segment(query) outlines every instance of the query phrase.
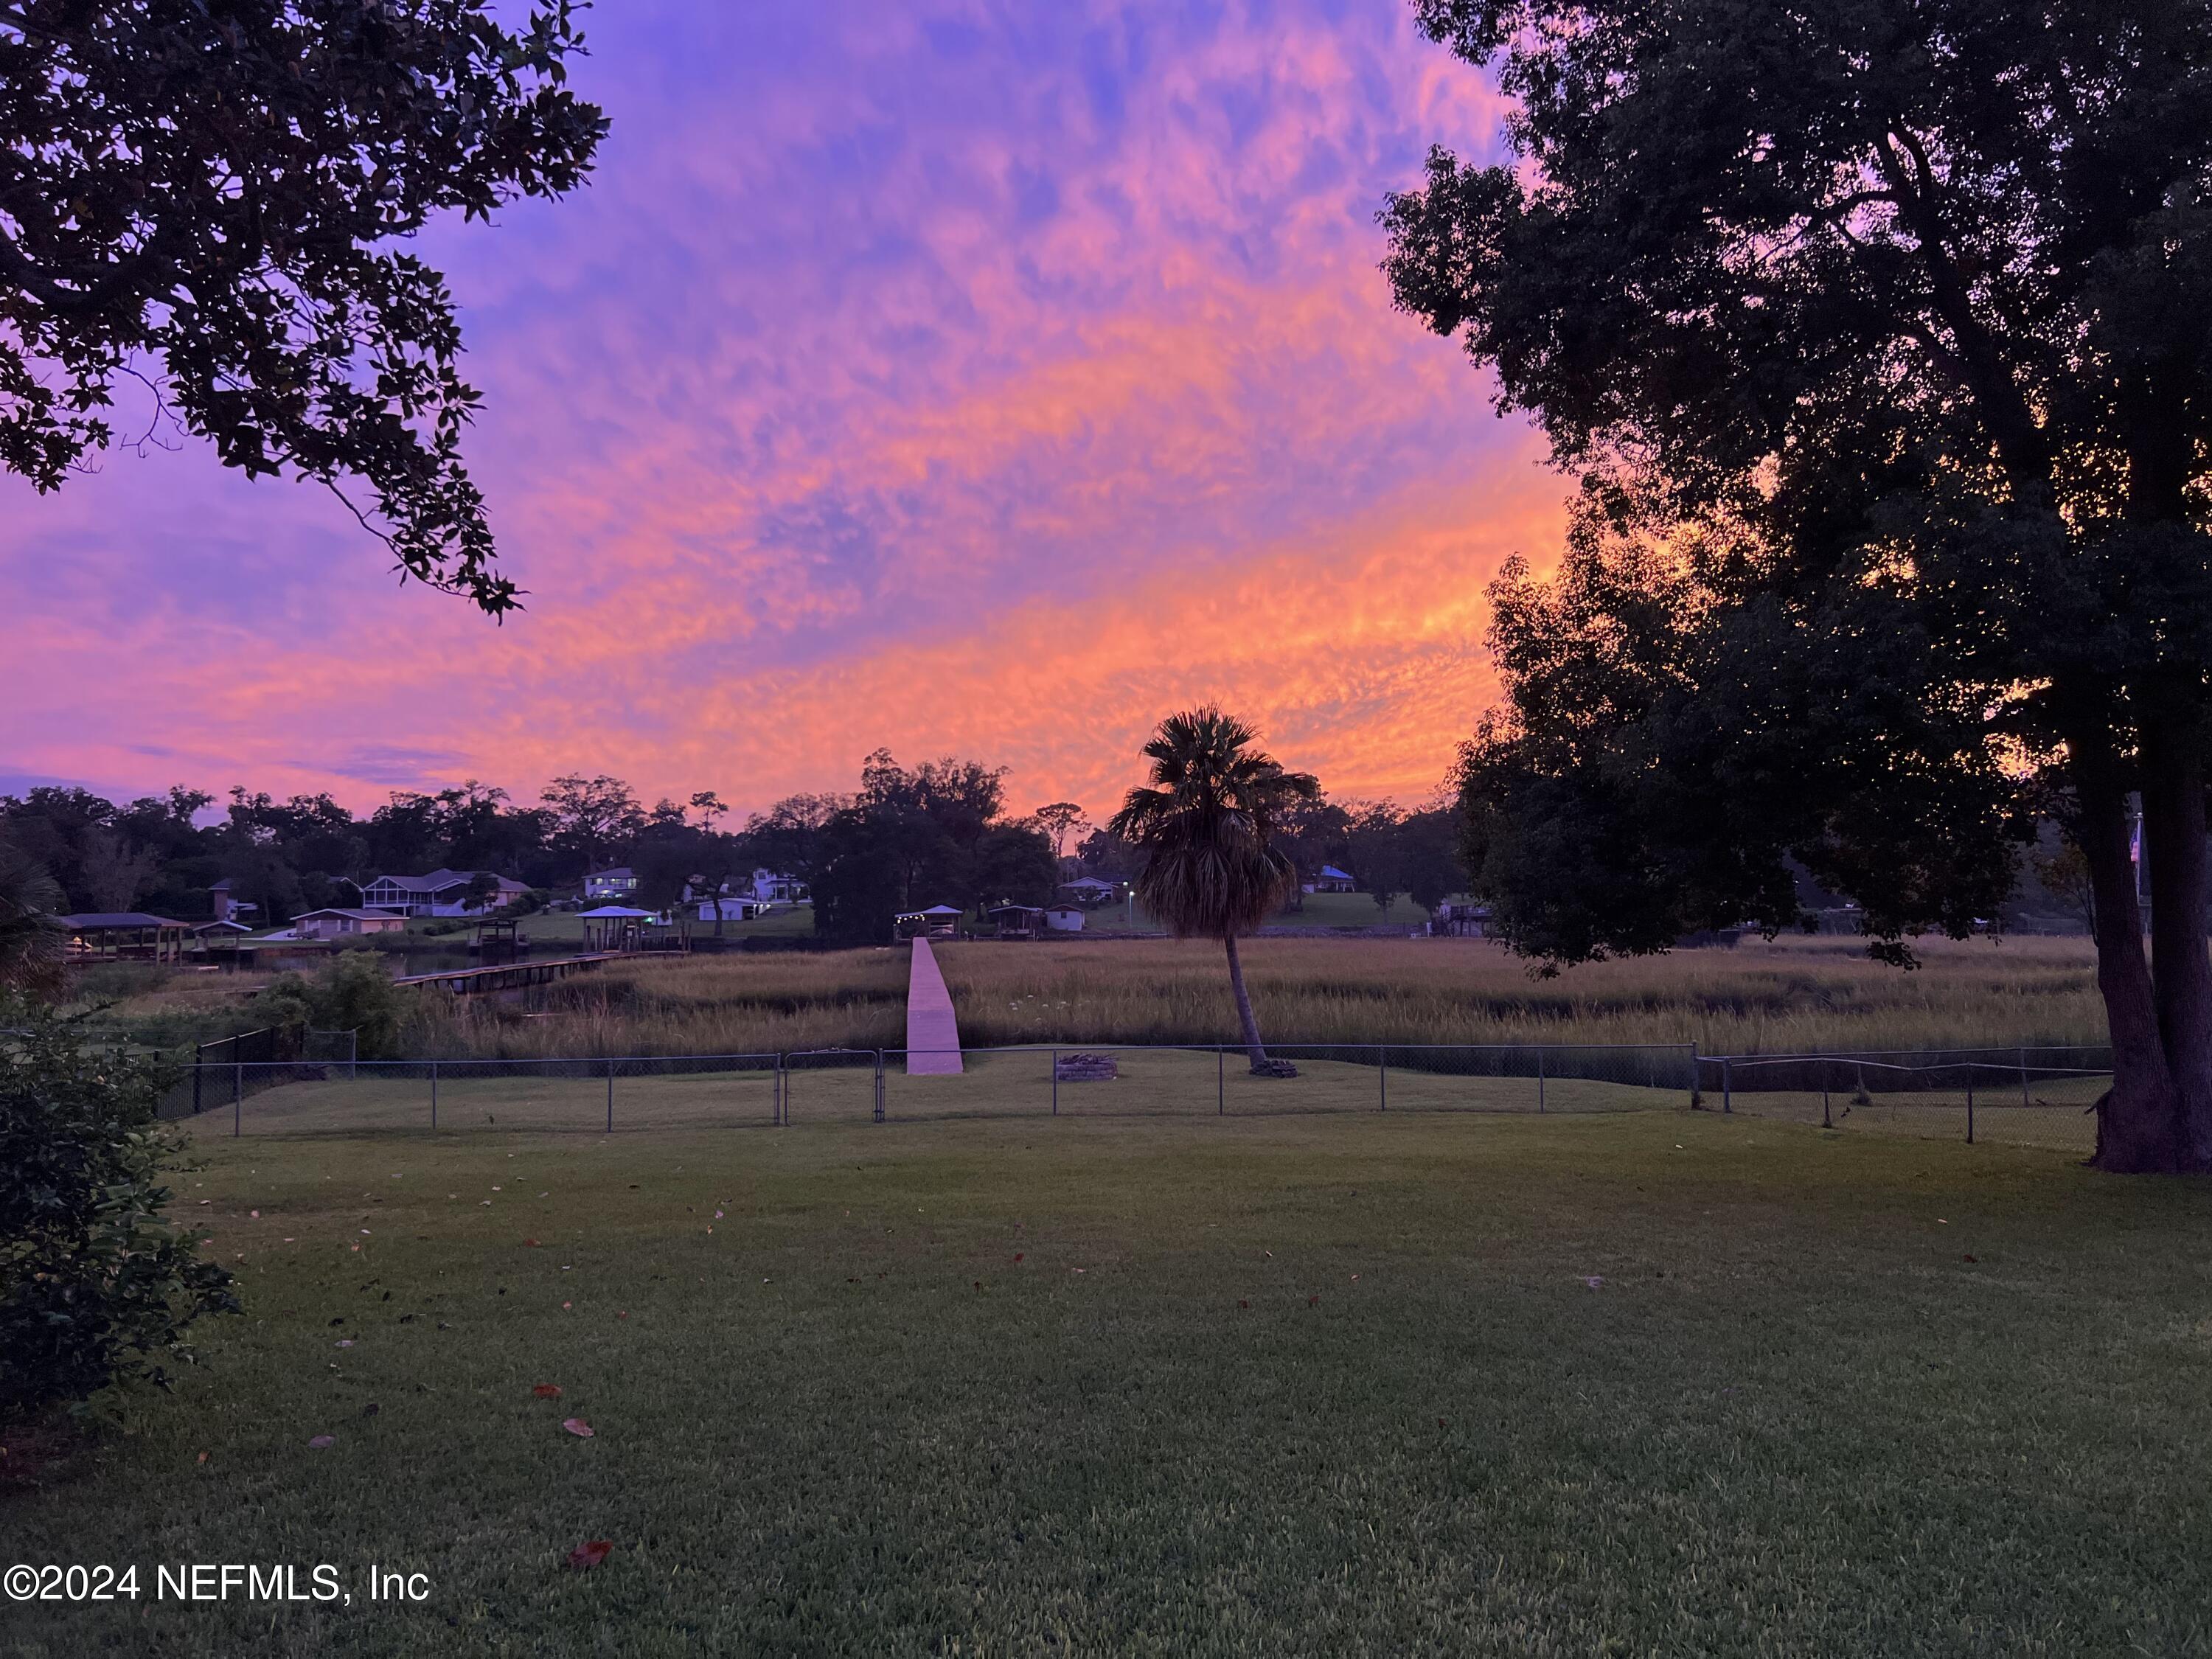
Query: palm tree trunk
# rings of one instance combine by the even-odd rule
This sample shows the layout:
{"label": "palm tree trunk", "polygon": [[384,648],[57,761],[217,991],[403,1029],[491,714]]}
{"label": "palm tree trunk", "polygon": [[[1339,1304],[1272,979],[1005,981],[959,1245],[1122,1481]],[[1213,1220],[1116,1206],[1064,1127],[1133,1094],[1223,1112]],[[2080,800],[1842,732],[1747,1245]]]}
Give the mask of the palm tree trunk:
{"label": "palm tree trunk", "polygon": [[1256,1068],[1267,1064],[1267,1056],[1262,1044],[1245,981],[1236,936],[1231,933],[1224,936],[1232,991],[1243,1037],[1250,1062]]}

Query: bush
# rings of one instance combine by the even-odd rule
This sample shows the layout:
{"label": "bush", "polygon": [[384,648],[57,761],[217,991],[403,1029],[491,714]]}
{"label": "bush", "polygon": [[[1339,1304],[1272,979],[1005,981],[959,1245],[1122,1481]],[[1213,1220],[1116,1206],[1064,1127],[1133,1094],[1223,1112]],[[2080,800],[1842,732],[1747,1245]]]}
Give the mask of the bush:
{"label": "bush", "polygon": [[386,1058],[392,1052],[404,1012],[404,991],[394,984],[378,952],[342,951],[331,957],[311,978],[296,973],[280,974],[257,997],[253,1010],[264,1024],[297,1033],[310,1030],[356,1032],[359,1059]]}
{"label": "bush", "polygon": [[192,1361],[182,1336],[201,1315],[239,1309],[228,1272],[198,1257],[192,1237],[162,1215],[170,1194],[159,1177],[179,1147],[154,1121],[162,1078],[152,1062],[92,1047],[70,1023],[19,1004],[0,1010],[0,1020],[17,1029],[0,1042],[0,1421],[15,1421],[63,1401],[78,1408],[103,1389],[142,1379],[166,1389],[171,1365]]}

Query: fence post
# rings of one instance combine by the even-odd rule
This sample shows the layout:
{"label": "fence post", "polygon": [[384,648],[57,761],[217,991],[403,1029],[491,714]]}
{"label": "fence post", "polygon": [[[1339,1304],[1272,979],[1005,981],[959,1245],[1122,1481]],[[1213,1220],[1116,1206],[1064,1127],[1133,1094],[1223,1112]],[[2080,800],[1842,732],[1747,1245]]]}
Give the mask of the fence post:
{"label": "fence post", "polygon": [[1693,1109],[1698,1107],[1702,1078],[1701,1062],[1697,1044],[1694,1041],[1689,1046],[1691,1064],[1690,1080],[1690,1105]]}
{"label": "fence post", "polygon": [[1217,1043],[1217,1116],[1225,1116],[1225,1048]]}
{"label": "fence post", "polygon": [[1823,1120],[1822,1126],[1824,1129],[1832,1128],[1830,1091],[1826,1073],[1824,1070],[1822,1091],[1823,1102]]}
{"label": "fence post", "polygon": [[611,1135],[614,1128],[614,1100],[615,1060],[611,1055],[606,1061],[606,1132]]}
{"label": "fence post", "polygon": [[875,1079],[874,1121],[879,1123],[885,1121],[885,1085],[884,1055],[882,1049],[876,1051],[875,1067]]}
{"label": "fence post", "polygon": [[349,1081],[357,1080],[358,1048],[358,1027],[348,1030],[349,1044]]}
{"label": "fence post", "polygon": [[434,1132],[437,1127],[439,1081],[439,1065],[434,1059],[430,1063],[430,1115],[431,1126]]}
{"label": "fence post", "polygon": [[1540,1047],[1537,1056],[1537,1079],[1539,1085],[1538,1109],[1540,1115],[1545,1115],[1547,1109],[1546,1097],[1547,1090],[1547,1070],[1545,1051]]}
{"label": "fence post", "polygon": [[2031,1104],[2030,1090],[2025,1045],[2019,1049],[2019,1065],[2021,1081],[2022,1108],[2028,1108]]}
{"label": "fence post", "polygon": [[1051,1054],[1051,1115],[1056,1116],[1058,1112],[1059,1054],[1055,1048]]}
{"label": "fence post", "polygon": [[1970,1070],[1966,1088],[1966,1145],[1974,1145],[1974,1091]]}
{"label": "fence post", "polygon": [[204,1062],[200,1059],[198,1050],[196,1046],[192,1065],[192,1106],[193,1115],[196,1118],[203,1109],[202,1089]]}
{"label": "fence post", "polygon": [[242,1094],[243,1061],[234,1060],[234,1139],[242,1136]]}
{"label": "fence post", "polygon": [[1723,1115],[1732,1115],[1732,1069],[1730,1058],[1723,1055],[1721,1061],[1723,1066]]}
{"label": "fence post", "polygon": [[1387,1045],[1378,1045],[1378,1084],[1379,1101],[1378,1110],[1387,1111],[1388,1103],[1387,1081]]}

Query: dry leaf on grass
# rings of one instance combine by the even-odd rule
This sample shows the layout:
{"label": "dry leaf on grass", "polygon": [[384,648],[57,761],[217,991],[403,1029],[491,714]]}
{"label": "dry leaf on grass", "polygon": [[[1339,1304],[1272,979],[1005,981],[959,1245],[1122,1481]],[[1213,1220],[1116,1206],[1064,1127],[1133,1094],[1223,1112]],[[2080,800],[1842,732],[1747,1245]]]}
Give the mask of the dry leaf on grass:
{"label": "dry leaf on grass", "polygon": [[559,1385],[549,1383],[541,1383],[533,1386],[532,1394],[534,1397],[549,1399],[560,1397],[563,1391]]}
{"label": "dry leaf on grass", "polygon": [[592,1540],[580,1544],[569,1553],[566,1559],[566,1565],[571,1569],[580,1571],[588,1570],[601,1565],[611,1553],[613,1546],[611,1540]]}
{"label": "dry leaf on grass", "polygon": [[590,1425],[580,1418],[571,1418],[564,1420],[562,1425],[571,1435],[583,1438],[593,1437],[595,1431]]}

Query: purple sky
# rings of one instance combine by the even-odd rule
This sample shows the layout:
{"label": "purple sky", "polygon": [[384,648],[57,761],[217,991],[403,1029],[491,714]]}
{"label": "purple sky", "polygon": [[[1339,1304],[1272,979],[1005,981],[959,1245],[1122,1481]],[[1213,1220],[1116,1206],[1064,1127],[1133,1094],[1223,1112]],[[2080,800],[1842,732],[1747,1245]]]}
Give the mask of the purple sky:
{"label": "purple sky", "polygon": [[529,797],[556,773],[612,771],[651,796],[710,787],[745,808],[798,789],[850,787],[865,752],[957,753],[1011,766],[1013,806],[1066,797],[1106,811],[1152,722],[1178,703],[1215,698],[1260,721],[1270,747],[1344,795],[1425,795],[1491,694],[1480,586],[1507,552],[1551,553],[1565,492],[1526,429],[1489,413],[1486,383],[1457,350],[1389,309],[1375,211],[1438,139],[1470,155],[1494,149],[1497,101],[1474,74],[1416,36],[1403,4],[744,3],[626,0],[592,11],[579,85],[614,121],[594,181],[569,202],[512,208],[495,227],[441,225],[422,247],[452,276],[484,408],[467,448],[528,611],[497,629],[454,599],[394,582],[385,555],[318,489],[225,474],[204,447],[110,457],[52,498],[11,480],[0,550],[12,647],[0,664],[0,790],[52,778],[135,794],[177,782],[331,793],[356,805],[474,775]]}

